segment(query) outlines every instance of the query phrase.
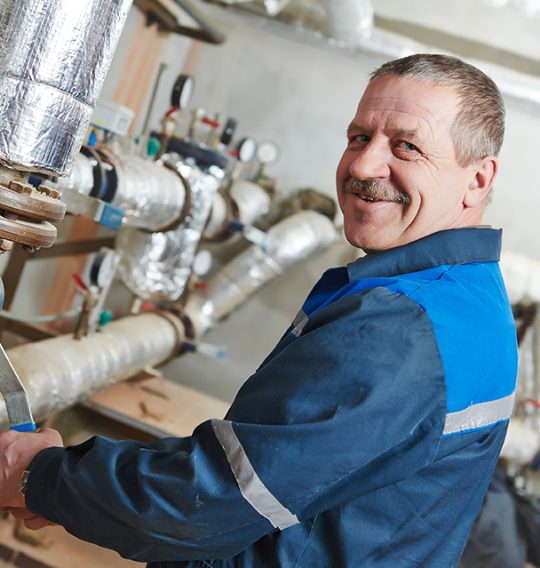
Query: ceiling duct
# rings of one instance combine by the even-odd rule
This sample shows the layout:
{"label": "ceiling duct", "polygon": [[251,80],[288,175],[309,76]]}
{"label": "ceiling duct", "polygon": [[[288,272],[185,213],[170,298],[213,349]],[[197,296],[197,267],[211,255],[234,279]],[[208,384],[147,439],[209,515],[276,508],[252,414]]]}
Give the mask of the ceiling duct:
{"label": "ceiling duct", "polygon": [[0,163],[17,169],[60,174],[67,173],[84,140],[94,105],[102,86],[132,0],[0,0]]}

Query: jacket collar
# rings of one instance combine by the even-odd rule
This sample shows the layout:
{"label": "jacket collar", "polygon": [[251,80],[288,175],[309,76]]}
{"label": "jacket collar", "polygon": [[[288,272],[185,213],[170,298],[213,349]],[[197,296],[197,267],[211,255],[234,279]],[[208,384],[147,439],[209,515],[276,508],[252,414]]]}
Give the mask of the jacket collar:
{"label": "jacket collar", "polygon": [[408,244],[378,253],[374,253],[361,258],[347,265],[347,269],[350,281],[368,277],[387,277],[399,274],[415,272],[441,265],[451,265],[481,262],[498,262],[500,257],[501,240],[502,230],[485,227],[473,227],[440,231]]}

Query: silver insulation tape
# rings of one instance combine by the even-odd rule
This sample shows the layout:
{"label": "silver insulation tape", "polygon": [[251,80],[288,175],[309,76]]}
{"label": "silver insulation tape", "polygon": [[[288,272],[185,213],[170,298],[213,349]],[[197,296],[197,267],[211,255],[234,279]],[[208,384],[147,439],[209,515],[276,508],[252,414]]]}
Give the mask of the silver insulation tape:
{"label": "silver insulation tape", "polygon": [[62,175],[68,172],[85,136],[95,102],[100,92],[132,0],[87,0],[83,2],[68,0],[0,0],[0,163],[14,168]]}
{"label": "silver insulation tape", "polygon": [[94,185],[93,166],[94,158],[89,158],[80,153],[75,158],[70,174],[58,178],[56,182],[47,182],[47,185],[58,188],[62,193],[65,191],[73,191],[87,196],[90,195]]}
{"label": "silver insulation tape", "polygon": [[230,190],[230,194],[232,198],[237,204],[239,212],[239,220],[246,225],[251,225],[259,217],[269,212],[270,204],[270,196],[262,187],[255,183],[245,180],[238,180],[233,183]]}
{"label": "silver insulation tape", "polygon": [[215,193],[212,198],[211,210],[209,216],[208,221],[204,230],[203,235],[206,239],[211,239],[216,237],[226,228],[230,214],[228,204],[224,196],[220,193]]}
{"label": "silver insulation tape", "polygon": [[186,196],[186,192],[181,179],[178,175],[165,167],[137,156],[129,155],[119,158],[117,170],[119,184],[112,205],[122,209],[126,218],[125,225],[155,231],[170,225],[180,216]]}
{"label": "silver insulation tape", "polygon": [[192,321],[198,335],[202,335],[218,321],[227,315],[265,284],[281,274],[289,266],[330,245],[337,237],[337,232],[333,224],[327,217],[313,211],[302,211],[285,219],[271,228],[267,233],[266,252],[256,245],[247,249],[228,264],[211,280],[206,293],[195,293],[189,297],[185,310]]}
{"label": "silver insulation tape", "polygon": [[[132,376],[146,367],[161,364],[172,354],[177,342],[177,333],[173,325],[162,316],[148,313],[121,319],[109,324],[98,333],[76,340],[71,336],[62,336],[16,347],[7,351],[8,355],[24,384],[35,419],[40,420],[51,414],[71,405],[92,393],[111,384]],[[7,414],[3,400],[0,400],[0,427],[7,428]]]}
{"label": "silver insulation tape", "polygon": [[189,165],[179,161],[175,163],[182,176],[188,183],[191,201],[189,211],[182,223],[175,230],[159,233],[142,233],[133,229],[123,228],[118,233],[116,249],[121,253],[121,262],[119,268],[120,277],[128,288],[137,295],[146,299],[165,299],[175,301],[182,295],[190,275],[193,261],[199,242],[210,212],[213,197],[221,182],[220,171],[214,170],[217,176],[204,172],[194,165]]}

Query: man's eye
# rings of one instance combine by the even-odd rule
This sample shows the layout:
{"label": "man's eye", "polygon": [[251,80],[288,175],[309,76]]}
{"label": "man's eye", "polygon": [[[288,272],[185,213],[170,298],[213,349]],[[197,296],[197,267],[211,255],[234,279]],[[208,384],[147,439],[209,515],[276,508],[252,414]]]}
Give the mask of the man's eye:
{"label": "man's eye", "polygon": [[413,144],[405,141],[401,141],[399,144],[402,148],[408,152],[419,152],[419,149]]}
{"label": "man's eye", "polygon": [[369,142],[370,138],[368,135],[362,134],[354,134],[356,135],[351,135],[348,140],[349,144],[360,143],[365,143]]}

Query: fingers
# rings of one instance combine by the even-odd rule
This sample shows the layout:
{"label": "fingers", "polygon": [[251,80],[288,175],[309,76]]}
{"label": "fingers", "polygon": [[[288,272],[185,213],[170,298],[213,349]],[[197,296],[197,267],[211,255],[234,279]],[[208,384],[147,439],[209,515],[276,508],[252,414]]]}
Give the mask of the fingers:
{"label": "fingers", "polygon": [[13,508],[7,507],[9,508],[5,508],[5,510],[12,514],[16,519],[26,520],[27,519],[35,517],[35,515],[27,509],[25,508]]}
{"label": "fingers", "polygon": [[5,510],[9,511],[13,516],[15,518],[23,521],[25,526],[31,530],[38,530],[46,526],[53,526],[53,523],[45,519],[34,514],[25,508],[6,508]]}
{"label": "fingers", "polygon": [[33,530],[38,530],[46,526],[51,526],[54,524],[40,517],[35,516],[29,519],[24,520],[24,524],[28,529]]}

